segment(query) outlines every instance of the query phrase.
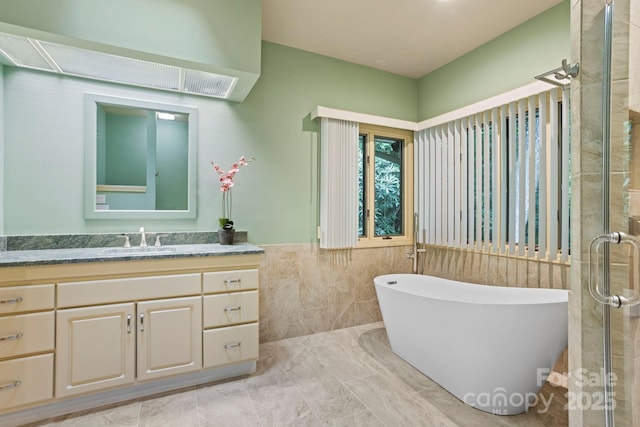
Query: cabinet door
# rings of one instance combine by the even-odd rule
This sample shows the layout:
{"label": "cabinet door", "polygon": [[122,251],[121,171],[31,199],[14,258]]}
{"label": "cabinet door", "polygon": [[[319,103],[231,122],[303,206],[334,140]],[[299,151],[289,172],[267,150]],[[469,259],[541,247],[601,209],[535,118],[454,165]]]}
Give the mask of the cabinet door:
{"label": "cabinet door", "polygon": [[202,297],[189,297],[143,302],[138,303],[137,332],[138,351],[137,370],[138,381],[142,381],[199,370],[202,366]]}
{"label": "cabinet door", "polygon": [[57,310],[56,341],[56,397],[63,397],[133,383],[135,375],[135,305],[130,303],[103,306],[61,310]]}

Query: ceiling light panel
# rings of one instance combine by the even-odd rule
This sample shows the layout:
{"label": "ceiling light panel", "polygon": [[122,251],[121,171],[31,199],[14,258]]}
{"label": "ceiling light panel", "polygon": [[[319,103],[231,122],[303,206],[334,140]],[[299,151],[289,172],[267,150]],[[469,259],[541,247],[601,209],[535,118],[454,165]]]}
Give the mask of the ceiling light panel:
{"label": "ceiling light panel", "polygon": [[237,78],[211,73],[203,72],[195,70],[187,69],[185,75],[184,91],[190,93],[203,95],[220,98],[227,98],[231,92],[237,81]]}
{"label": "ceiling light panel", "polygon": [[50,56],[63,73],[77,76],[148,87],[175,90],[180,90],[180,68],[157,63],[134,59],[78,48],[46,42],[40,42],[41,46]]}
{"label": "ceiling light panel", "polygon": [[34,45],[29,39],[4,33],[0,33],[0,54],[6,57],[9,61],[18,66],[23,67],[49,71],[55,71],[54,69],[37,50]]}
{"label": "ceiling light panel", "polygon": [[225,99],[229,97],[239,79],[234,77],[157,63],[80,48],[32,39],[0,32],[0,54],[16,66],[117,83],[188,93]]}

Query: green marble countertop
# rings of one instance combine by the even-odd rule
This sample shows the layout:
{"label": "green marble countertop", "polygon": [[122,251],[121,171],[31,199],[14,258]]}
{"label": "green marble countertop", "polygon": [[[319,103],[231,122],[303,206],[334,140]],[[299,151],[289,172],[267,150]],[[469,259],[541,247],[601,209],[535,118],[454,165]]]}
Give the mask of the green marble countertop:
{"label": "green marble countertop", "polygon": [[247,243],[239,243],[232,245],[222,245],[216,243],[212,244],[191,244],[163,246],[159,248],[151,246],[144,248],[135,247],[129,248],[116,248],[112,247],[102,248],[78,248],[4,251],[0,252],[0,267],[10,267],[97,262],[124,261],[155,259],[171,259],[193,257],[204,257],[255,254],[261,254],[265,251],[257,246]]}
{"label": "green marble countertop", "polygon": [[[258,254],[265,253],[262,248],[246,242],[247,232],[237,232],[234,245],[219,245],[217,232],[182,232],[154,233],[147,233],[147,241],[151,244],[143,248],[139,247],[140,236],[135,233],[128,233],[131,237],[131,248],[122,248],[124,241],[121,234],[36,235],[18,236],[0,236],[0,267],[12,267],[79,263],[160,259]],[[162,234],[162,247],[156,247],[152,245],[157,234]]]}

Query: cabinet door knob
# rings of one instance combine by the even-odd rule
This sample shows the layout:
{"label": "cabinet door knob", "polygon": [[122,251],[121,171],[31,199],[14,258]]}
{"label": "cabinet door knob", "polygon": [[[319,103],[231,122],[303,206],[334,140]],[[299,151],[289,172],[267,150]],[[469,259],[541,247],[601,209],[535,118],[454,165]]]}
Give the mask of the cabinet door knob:
{"label": "cabinet door knob", "polygon": [[0,391],[6,391],[14,389],[22,385],[22,381],[18,380],[11,383],[5,384],[0,386]]}
{"label": "cabinet door knob", "polygon": [[14,341],[19,339],[23,337],[23,333],[20,332],[12,335],[1,336],[0,338],[0,342],[7,341]]}

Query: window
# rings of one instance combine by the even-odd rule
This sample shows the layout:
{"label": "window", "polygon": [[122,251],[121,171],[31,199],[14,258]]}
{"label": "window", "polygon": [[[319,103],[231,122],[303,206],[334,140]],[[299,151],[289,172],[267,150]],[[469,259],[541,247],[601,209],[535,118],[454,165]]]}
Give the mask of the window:
{"label": "window", "polygon": [[413,208],[412,204],[413,188],[412,184],[413,152],[413,135],[411,131],[360,124],[358,150],[358,194],[359,204],[358,221],[359,247],[411,244],[413,230],[412,217]]}

